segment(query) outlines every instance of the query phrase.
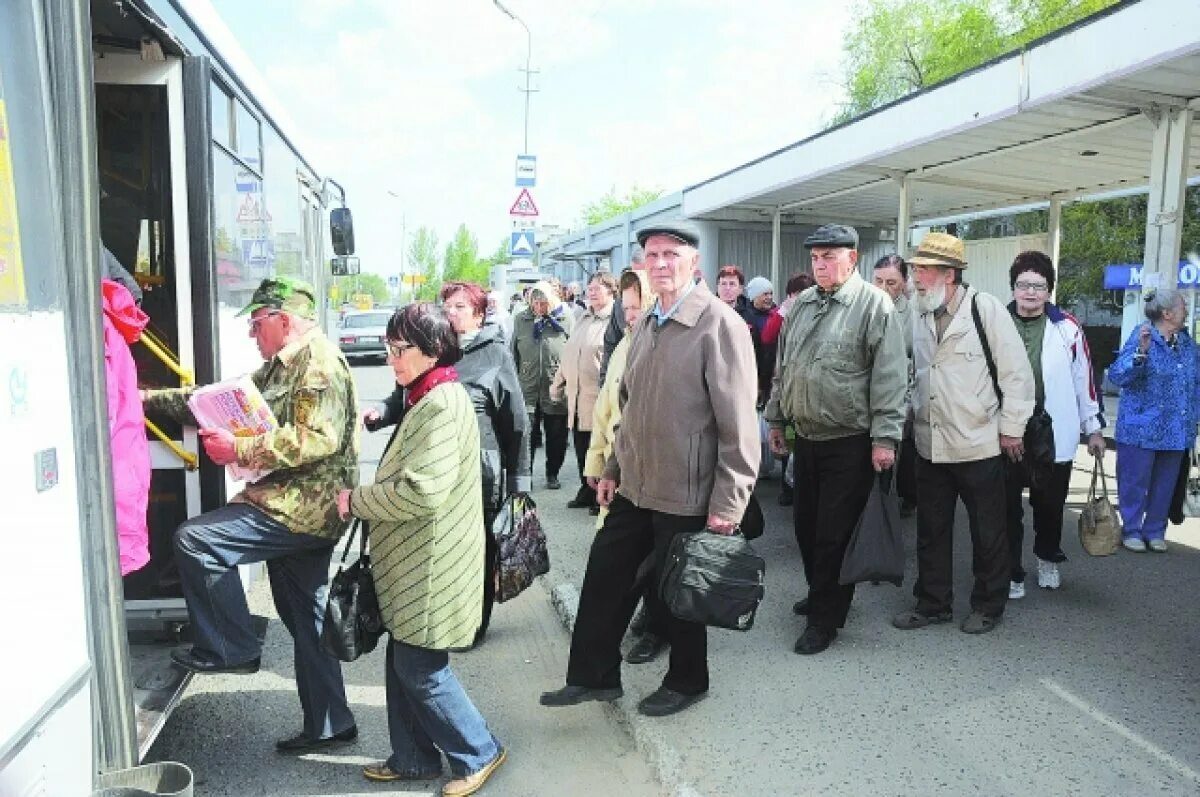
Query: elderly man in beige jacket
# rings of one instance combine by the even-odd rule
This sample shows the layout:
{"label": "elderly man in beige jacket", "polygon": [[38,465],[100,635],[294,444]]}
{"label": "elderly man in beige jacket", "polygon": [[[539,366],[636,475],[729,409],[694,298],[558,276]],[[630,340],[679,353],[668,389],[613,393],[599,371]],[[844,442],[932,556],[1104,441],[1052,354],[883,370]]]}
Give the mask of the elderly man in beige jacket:
{"label": "elderly man in beige jacket", "polygon": [[1010,557],[1006,531],[1003,456],[1017,462],[1023,455],[1023,433],[1034,406],[1034,377],[1022,340],[1003,301],[964,284],[965,250],[962,240],[944,233],[929,233],[911,260],[917,290],[916,305],[920,315],[914,326],[915,389],[912,397],[917,455],[918,579],[914,589],[916,608],[897,615],[892,624],[907,631],[952,619],[952,544],[955,506],[960,497],[967,509],[973,546],[974,585],[971,595],[971,612],[960,627],[966,633],[985,633],[996,628],[1007,602]]}
{"label": "elderly man in beige jacket", "polygon": [[[612,452],[597,487],[598,501],[610,511],[591,547],[574,628],[565,688],[541,695],[543,706],[567,706],[591,700],[612,700],[622,696],[619,646],[639,596],[633,589],[640,564],[652,554],[658,580],[671,542],[677,534],[708,530],[734,534],[747,508],[761,458],[755,409],[757,378],[749,329],[737,313],[692,278],[699,261],[699,235],[691,225],[682,223],[645,228],[637,233],[657,301],[635,324],[617,398],[621,415]],[[671,616],[656,590],[648,606],[655,625],[664,629],[671,649],[669,666],[661,687],[638,703],[638,711],[647,716],[673,715],[703,698],[709,686],[706,627]]]}

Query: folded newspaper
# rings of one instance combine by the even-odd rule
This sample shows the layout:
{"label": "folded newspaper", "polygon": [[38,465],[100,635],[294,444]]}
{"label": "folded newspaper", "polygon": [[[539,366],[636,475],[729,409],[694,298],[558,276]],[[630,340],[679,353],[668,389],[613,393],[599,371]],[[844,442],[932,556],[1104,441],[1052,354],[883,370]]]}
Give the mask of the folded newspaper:
{"label": "folded newspaper", "polygon": [[[249,375],[245,375],[238,378],[198,388],[192,393],[188,405],[201,428],[225,429],[240,438],[255,437],[277,429],[278,423],[270,408]],[[230,477],[240,481],[255,482],[267,475],[270,470],[255,470],[231,464],[229,468]]]}

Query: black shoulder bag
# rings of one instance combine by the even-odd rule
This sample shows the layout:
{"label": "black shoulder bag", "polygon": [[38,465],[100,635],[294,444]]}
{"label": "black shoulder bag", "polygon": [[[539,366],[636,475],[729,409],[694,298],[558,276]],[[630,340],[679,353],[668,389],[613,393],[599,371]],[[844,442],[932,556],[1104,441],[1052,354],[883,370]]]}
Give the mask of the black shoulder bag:
{"label": "black shoulder bag", "polygon": [[[1025,453],[1020,464],[1027,472],[1031,486],[1041,486],[1052,474],[1055,458],[1056,450],[1051,416],[1046,412],[1042,403],[1035,405],[1033,413],[1027,423],[1023,437]],[[1003,395],[998,382],[998,372],[977,306],[977,295],[972,297],[971,310],[973,322],[982,347],[986,363],[998,401],[1003,403]]]}
{"label": "black shoulder bag", "polygon": [[[367,536],[365,525],[361,520],[355,519],[344,549],[338,570],[330,584],[319,646],[323,651],[345,662],[350,662],[375,649],[384,629],[367,549]],[[361,533],[358,559],[347,568],[345,563],[356,533]]]}

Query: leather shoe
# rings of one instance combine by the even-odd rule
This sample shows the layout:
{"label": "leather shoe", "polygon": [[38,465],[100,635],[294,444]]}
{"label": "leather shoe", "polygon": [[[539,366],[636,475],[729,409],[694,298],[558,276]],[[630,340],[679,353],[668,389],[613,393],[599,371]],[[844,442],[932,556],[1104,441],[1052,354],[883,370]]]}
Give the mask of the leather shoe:
{"label": "leather shoe", "polygon": [[794,614],[801,616],[807,616],[809,612],[809,602],[808,598],[795,602],[792,608]]}
{"label": "leather shoe", "polygon": [[191,672],[196,673],[214,674],[218,673],[239,674],[254,674],[260,669],[260,657],[256,657],[248,661],[232,665],[227,665],[207,660],[196,656],[191,649],[178,648],[172,651],[170,655],[173,662]]}
{"label": "leather shoe", "polygon": [[787,507],[792,506],[794,502],[794,495],[793,488],[785,486],[781,490],[778,500],[778,505]]}
{"label": "leather shoe", "polygon": [[541,705],[549,707],[558,707],[569,706],[591,701],[610,702],[618,699],[623,696],[623,688],[595,688],[573,685],[568,685],[556,690],[543,693],[540,698]]}
{"label": "leather shoe", "polygon": [[639,713],[645,716],[657,717],[666,716],[677,713],[700,701],[706,697],[707,692],[690,695],[679,693],[664,687],[660,688],[639,702],[637,708]]}
{"label": "leather shoe", "polygon": [[640,664],[652,661],[664,650],[667,644],[665,639],[653,633],[646,633],[641,636],[625,655],[625,662],[629,664]]}
{"label": "leather shoe", "polygon": [[304,753],[346,745],[356,741],[358,733],[356,726],[352,726],[329,737],[315,738],[309,736],[303,732],[293,737],[277,741],[276,750],[282,753]]}
{"label": "leather shoe", "polygon": [[561,488],[561,483],[557,476],[547,476],[546,481],[546,489],[557,490]]}
{"label": "leather shoe", "polygon": [[820,626],[809,624],[794,646],[794,651],[799,654],[806,655],[811,655],[819,653],[827,649],[837,637],[837,631],[832,629],[826,629]]}

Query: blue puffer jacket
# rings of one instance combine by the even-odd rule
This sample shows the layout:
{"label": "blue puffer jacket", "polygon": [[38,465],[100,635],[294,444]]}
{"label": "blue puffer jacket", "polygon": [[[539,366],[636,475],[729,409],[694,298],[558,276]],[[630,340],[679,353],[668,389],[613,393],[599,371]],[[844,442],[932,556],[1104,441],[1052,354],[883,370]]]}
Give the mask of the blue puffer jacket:
{"label": "blue puffer jacket", "polygon": [[1140,326],[1134,330],[1108,372],[1109,379],[1121,388],[1115,438],[1118,443],[1154,450],[1187,450],[1192,447],[1200,417],[1200,353],[1187,331],[1177,332],[1177,346],[1172,350],[1156,328],[1151,325],[1151,346],[1144,364],[1134,365],[1134,356],[1137,351]]}

